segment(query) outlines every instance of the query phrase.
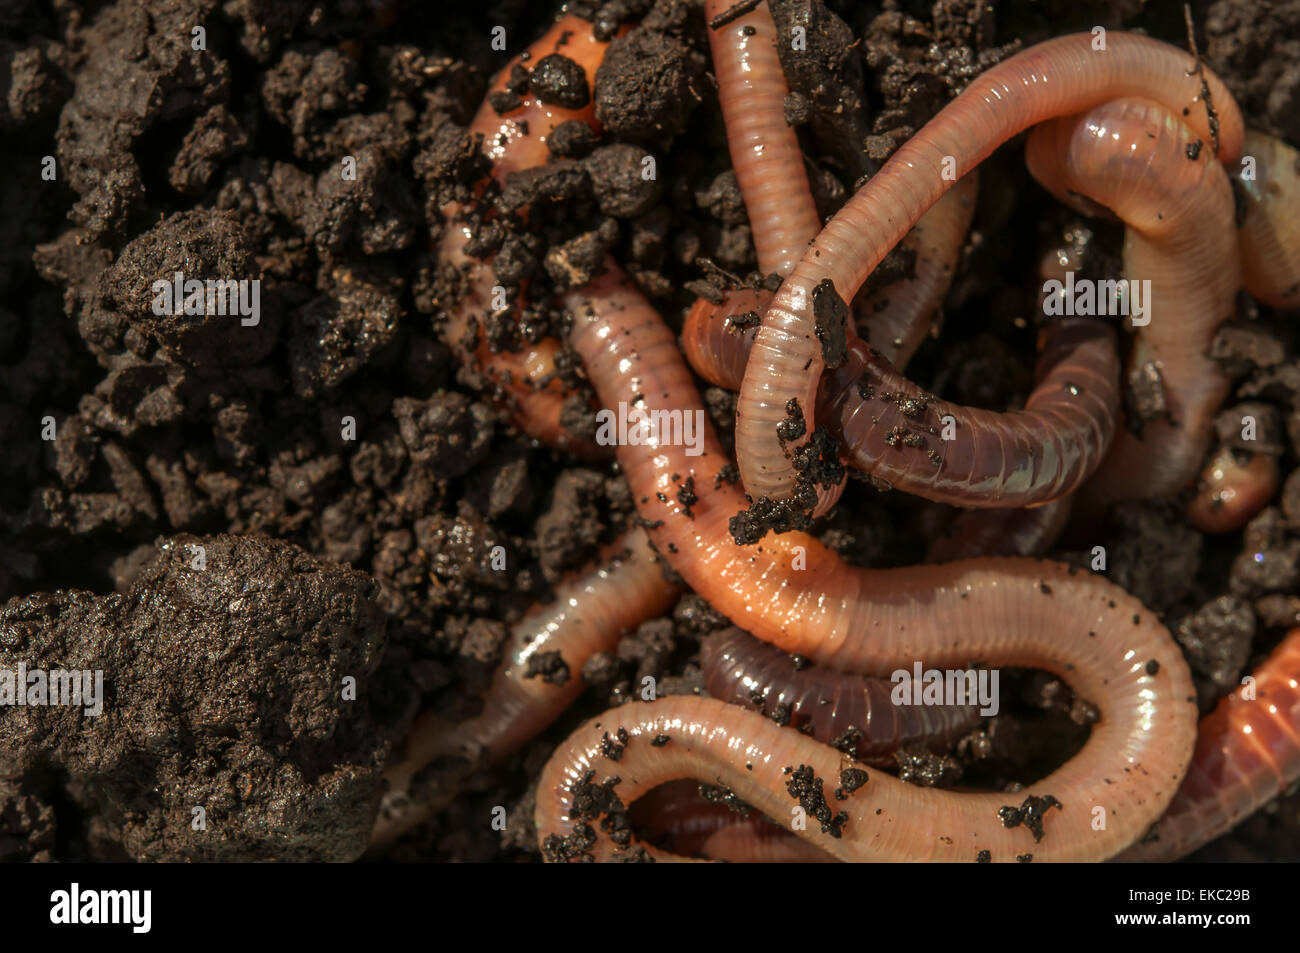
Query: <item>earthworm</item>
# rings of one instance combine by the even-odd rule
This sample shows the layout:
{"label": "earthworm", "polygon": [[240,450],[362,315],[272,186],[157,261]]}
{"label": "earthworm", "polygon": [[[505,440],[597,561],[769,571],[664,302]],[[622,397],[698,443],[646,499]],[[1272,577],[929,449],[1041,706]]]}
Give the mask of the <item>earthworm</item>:
{"label": "earthworm", "polygon": [[[793,530],[754,548],[738,548],[727,537],[744,497],[726,478],[727,461],[675,342],[663,321],[614,265],[589,285],[566,296],[572,347],[580,355],[604,407],[640,394],[644,407],[695,413],[705,433],[698,457],[671,439],[618,447],[618,458],[656,548],[696,592],[732,621],[777,647],[846,672],[883,676],[907,660],[923,661],[926,667],[969,667],[971,663],[1038,667],[1060,675],[1102,713],[1083,752],[1028,791],[1053,795],[1065,806],[1048,821],[1056,837],[1041,847],[1047,856],[1079,859],[1111,856],[1136,838],[1167,804],[1190,756],[1195,734],[1192,683],[1181,654],[1164,628],[1135,599],[1103,580],[1051,563],[1020,559],[985,559],[891,570],[852,569],[813,537]],[[659,782],[692,775],[728,786],[771,817],[789,816],[779,771],[783,765],[815,764],[819,774],[837,770],[841,753],[754,714],[714,700],[692,698],[624,708],[601,719],[609,729],[625,725],[637,741],[616,767],[629,802]],[[873,828],[861,817],[846,842],[822,837],[815,843],[840,857],[972,859],[977,845],[1005,860],[1030,848],[1030,837],[1005,832],[996,814],[1000,795],[959,795],[914,789],[882,776],[869,800],[890,817]],[[537,814],[541,836],[568,831],[578,819],[565,819],[567,800],[587,767],[604,773],[589,726],[558,751],[544,774]],[[643,734],[677,737],[668,761],[649,756]],[[1089,810],[1099,804],[1107,811],[1107,830],[1092,831]],[[766,764],[762,774],[745,771],[748,751]],[[677,494],[686,479],[696,488],[686,502]],[[898,817],[897,837],[884,836]]]}
{"label": "earthworm", "polygon": [[[875,266],[949,186],[1018,132],[1054,116],[1068,115],[1122,95],[1146,95],[1178,111],[1187,110],[1186,121],[1224,162],[1236,159],[1243,136],[1241,115],[1223,83],[1183,51],[1147,37],[1111,31],[1102,38],[1083,33],[1049,40],[1007,59],[975,79],[968,88],[900,148],[827,224],[778,292],[763,318],[746,371],[737,409],[737,453],[742,482],[753,499],[790,500],[799,497],[797,471],[778,430],[792,398],[804,409],[808,432],[815,432],[814,401],[825,361],[814,314],[814,290],[829,280],[841,299],[851,300]],[[1213,105],[1203,100],[1203,88],[1209,93]]]}
{"label": "earthworm", "polygon": [[[707,32],[732,164],[746,206],[760,269],[765,273],[788,274],[822,226],[812,197],[797,136],[785,120],[784,103],[789,91],[776,49],[777,31],[766,3],[760,3],[754,10]],[[728,10],[732,0],[707,0],[705,16],[711,20]]]}
{"label": "earthworm", "polygon": [[[462,220],[464,213],[480,210],[451,203],[442,210],[447,225],[439,249],[440,260],[459,269],[464,275],[464,294],[457,302],[444,304],[445,316],[440,335],[464,365],[478,368],[510,399],[515,423],[530,436],[555,447],[588,457],[601,456],[606,450],[571,435],[561,424],[561,413],[570,392],[556,376],[555,359],[561,344],[552,336],[535,343],[525,343],[520,351],[493,351],[479,327],[478,319],[500,310],[498,283],[490,262],[470,257],[464,249],[475,233],[472,221]],[[487,96],[468,129],[471,137],[483,136],[484,154],[492,162],[491,176],[499,186],[509,173],[545,164],[549,156],[545,138],[560,122],[581,120],[597,128],[593,102],[575,110],[544,102],[529,92],[519,106],[499,115]],[[591,24],[574,15],[566,15],[529,48],[529,59],[534,62],[553,52],[560,52],[583,67],[590,88],[608,43],[595,40]],[[489,94],[505,91],[513,67],[523,60],[517,57],[493,79]]]}
{"label": "earthworm", "polygon": [[[1113,333],[1099,322],[1087,319],[1064,319],[1050,323],[1042,336],[1037,385],[1024,410],[1002,413],[954,405],[934,397],[904,378],[861,339],[853,340],[844,365],[823,377],[817,408],[850,464],[889,483],[893,488],[932,500],[972,507],[1013,507],[1052,501],[1075,490],[1098,466],[1115,430],[1119,404],[1118,369]],[[715,317],[719,310],[706,302],[693,307],[683,328],[683,347],[698,373],[720,386],[735,385],[734,371],[745,365],[744,347],[753,343],[753,330],[740,334]],[[762,298],[748,291],[732,307]]]}
{"label": "earthworm", "polygon": [[1069,520],[1074,496],[1067,495],[1046,504],[1008,509],[974,509],[963,511],[953,519],[949,531],[932,542],[927,551],[926,560],[931,563],[948,562],[980,556],[1017,556],[1040,555],[1046,552],[1061,534]]}
{"label": "earthworm", "polygon": [[1045,123],[1030,132],[1025,159],[1034,177],[1057,196],[1080,195],[1109,209],[1127,224],[1123,266],[1127,280],[1143,284],[1125,298],[1131,307],[1140,292],[1146,308],[1130,362],[1132,376],[1150,363],[1157,367],[1169,418],[1143,422],[1141,438],[1122,430],[1089,488],[1089,496],[1106,501],[1171,494],[1190,482],[1205,457],[1212,420],[1229,389],[1229,379],[1206,351],[1219,324],[1234,313],[1240,274],[1231,186],[1222,167],[1173,111],[1148,99],[1120,98],[1096,106],[1082,114]]}
{"label": "earthworm", "polygon": [[[900,371],[923,340],[949,286],[973,215],[978,187],[978,172],[974,170],[924,214],[900,245],[915,253],[914,275],[894,281],[870,295],[858,310],[859,326],[864,338]],[[738,391],[757,326],[742,328],[726,322],[727,318],[752,313],[759,317],[773,298],[771,292],[743,288],[732,291],[718,305],[700,298],[689,312],[683,332],[687,357],[697,372],[715,385]]]}
{"label": "earthworm", "polygon": [[[1244,286],[1255,298],[1275,308],[1300,309],[1300,224],[1296,212],[1300,199],[1300,152],[1286,143],[1262,133],[1248,130],[1242,149],[1242,162],[1232,167],[1233,177],[1241,186],[1246,199],[1246,215],[1239,232]],[[1253,177],[1247,179],[1248,157],[1254,160]]]}
{"label": "earthworm", "polygon": [[856,310],[859,331],[864,339],[901,372],[932,328],[932,318],[941,305],[959,261],[974,212],[978,190],[978,169],[972,169],[923,214],[898,247],[914,254],[913,275],[893,282],[868,296]]}
{"label": "earthworm", "polygon": [[1279,484],[1279,473],[1276,459],[1268,453],[1250,453],[1243,462],[1231,448],[1224,447],[1213,455],[1200,476],[1197,494],[1188,506],[1187,515],[1194,526],[1206,533],[1225,533],[1239,530],[1265,507],[1276,492]]}
{"label": "earthworm", "polygon": [[1149,836],[1117,858],[1126,861],[1158,861],[1178,859],[1231,829],[1300,778],[1300,629],[1292,629],[1254,674],[1251,682],[1222,699],[1213,712],[1201,720],[1195,752],[1189,771],[1168,809]]}
{"label": "earthworm", "polygon": [[645,839],[667,843],[677,855],[743,863],[801,863],[834,861],[832,857],[755,811],[739,814],[730,807],[704,800],[696,783],[688,781],[677,781],[657,787],[635,803],[629,813],[633,826]]}
{"label": "earthworm", "polygon": [[[511,629],[504,657],[484,698],[482,715],[453,724],[426,710],[418,716],[399,759],[386,772],[389,793],[372,837],[372,843],[387,842],[431,815],[443,802],[435,800],[412,805],[407,794],[416,773],[440,757],[465,758],[471,767],[499,762],[554,721],[581,694],[584,685],[580,675],[584,663],[594,653],[612,649],[624,633],[670,608],[679,590],[667,581],[643,529],[634,529],[606,549],[593,566],[572,575],[557,586],[554,601],[536,606]],[[563,677],[543,677],[531,663],[551,652],[558,653],[564,667]]]}
{"label": "earthworm", "polygon": [[850,729],[857,729],[859,736],[851,742],[857,760],[874,765],[894,765],[894,753],[901,748],[918,745],[942,751],[980,721],[978,705],[896,705],[890,696],[895,687],[889,680],[842,673],[814,664],[798,668],[790,656],[734,627],[710,635],[702,644],[700,662],[708,691],[713,697],[765,713],[830,744]]}

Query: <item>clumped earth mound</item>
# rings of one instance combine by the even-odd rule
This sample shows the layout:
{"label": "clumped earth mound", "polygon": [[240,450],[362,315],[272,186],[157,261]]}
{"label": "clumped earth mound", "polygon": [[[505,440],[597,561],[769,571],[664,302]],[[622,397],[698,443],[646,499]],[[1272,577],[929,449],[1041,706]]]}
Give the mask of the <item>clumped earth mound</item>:
{"label": "clumped earth mound", "polygon": [[[435,259],[445,202],[466,199],[485,168],[465,130],[496,70],[546,28],[561,4],[129,0],[83,5],[15,0],[0,30],[0,406],[0,661],[103,668],[109,696],[98,719],[60,709],[0,710],[0,855],[17,859],[352,859],[362,852],[385,760],[420,708],[474,715],[512,624],[564,574],[588,562],[635,514],[625,480],[609,463],[559,456],[516,432],[486,382],[456,364],[436,328],[462,279]],[[699,7],[685,0],[582,0],[567,5],[615,41],[590,90],[559,60],[541,61],[527,80],[557,99],[592,98],[604,133],[573,124],[551,138],[552,165],[510,179],[496,200],[504,213],[470,243],[509,289],[529,284],[527,307],[485,328],[492,346],[514,348],[563,328],[556,297],[614,255],[671,323],[725,271],[743,275],[757,267],[749,224],[728,160]],[[806,29],[807,56],[785,57],[792,90],[786,118],[799,129],[816,202],[827,216],[918,127],[989,64],[1052,35],[1102,26],[1186,41],[1181,2],[1116,0],[1084,9],[1071,1],[771,0],[778,25]],[[1106,545],[1112,578],[1156,610],[1185,647],[1206,709],[1300,619],[1300,478],[1242,534],[1206,537],[1186,525],[1182,502],[1130,505],[1052,555],[1087,565],[1092,545]],[[1020,405],[1032,386],[1036,260],[1073,220],[1034,186],[1014,145],[989,160],[970,243],[945,306],[943,336],[923,347],[909,369],[947,398],[999,409]],[[447,813],[387,852],[397,859],[537,860],[530,791],[549,752],[580,720],[626,700],[645,674],[667,692],[699,691],[698,640],[723,621],[691,595],[583,668],[587,691],[570,713],[501,769],[475,774]],[[1193,5],[1199,46],[1257,127],[1300,141],[1300,1],[1217,0]],[[1003,715],[936,766],[905,766],[917,778],[1001,787],[1037,773],[1082,737],[1077,701],[1058,680],[1014,672],[1004,679]],[[1294,319],[1244,302],[1213,351],[1239,382],[1225,420],[1242,404],[1270,423],[1267,451],[1291,474],[1300,450],[1300,369]],[[948,511],[858,483],[817,532],[852,562],[870,567],[915,564]],[[151,283],[173,275],[260,282],[260,321],[155,314]],[[1300,857],[1300,798],[1280,800],[1201,855],[1236,859]],[[1084,270],[1104,278],[1117,269],[1123,233],[1097,222]],[[710,387],[706,404],[728,440],[735,398]],[[593,425],[580,397],[564,420],[579,435]],[[889,256],[875,284],[908,272],[905,256]],[[560,355],[560,376],[582,388],[576,359]],[[498,805],[509,811],[505,833],[484,822]],[[206,570],[193,569],[189,545],[204,546]],[[492,49],[493,28],[506,28],[507,52]],[[208,829],[194,831],[192,808],[202,805]],[[496,546],[508,553],[506,573],[492,567]]]}
{"label": "clumped earth mound", "polygon": [[[94,819],[86,832],[91,856],[145,860],[352,860],[363,852],[370,832],[385,744],[366,710],[367,682],[382,652],[384,617],[375,600],[376,585],[366,573],[319,561],[292,544],[252,537],[178,535],[160,543],[156,557],[141,567],[126,593],[100,596],[75,590],[13,599],[0,610],[0,666],[103,671],[103,712],[95,717],[76,707],[28,707],[0,719],[0,743],[7,778],[58,774]],[[41,812],[28,809],[27,840],[33,853],[40,849]]]}

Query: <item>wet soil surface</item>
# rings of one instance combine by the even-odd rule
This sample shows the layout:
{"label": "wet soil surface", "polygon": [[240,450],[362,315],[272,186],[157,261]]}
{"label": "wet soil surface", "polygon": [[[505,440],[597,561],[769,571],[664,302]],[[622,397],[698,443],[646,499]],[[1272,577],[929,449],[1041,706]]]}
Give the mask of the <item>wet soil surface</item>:
{"label": "wet soil surface", "polygon": [[[625,527],[634,507],[614,466],[560,455],[522,437],[476,375],[458,367],[435,327],[457,286],[432,253],[444,225],[438,210],[483,173],[464,133],[491,76],[549,25],[560,5],[509,0],[476,4],[158,0],[45,4],[11,0],[0,30],[0,339],[0,664],[103,670],[104,715],[56,707],[0,710],[0,856],[8,860],[358,858],[380,797],[382,768],[420,708],[473,715],[513,622]],[[511,202],[535,206],[527,227],[476,236],[505,284],[532,283],[524,320],[487,329],[496,347],[516,347],[558,328],[554,298],[614,254],[673,325],[718,273],[754,270],[753,238],[726,154],[700,10],[680,0],[570,3],[616,42],[590,91],[561,59],[534,63],[528,83],[561,105],[594,97],[603,135],[573,126],[552,138],[553,163],[512,183]],[[1278,456],[1286,484],[1244,533],[1205,537],[1185,523],[1182,501],[1124,506],[1052,555],[1086,563],[1093,545],[1107,547],[1110,577],[1156,610],[1184,647],[1206,710],[1300,620],[1300,364],[1294,320],[1245,300],[1214,348],[1238,381],[1220,432],[1230,444],[1247,401],[1268,438],[1238,450]],[[1181,4],[1116,0],[1085,12],[1072,2],[829,3],[773,0],[779,26],[805,25],[810,55],[790,60],[788,118],[799,127],[817,200],[825,215],[975,75],[1015,50],[1072,30],[1130,28],[1185,44]],[[1032,385],[1037,256],[1075,222],[1032,183],[1014,144],[988,162],[970,241],[944,308],[943,335],[923,345],[909,372],[946,398],[993,408],[1018,407]],[[697,642],[723,620],[691,595],[585,666],[583,699],[501,769],[474,775],[451,809],[379,856],[405,860],[539,860],[530,814],[536,777],[557,741],[652,674],[664,692],[700,691]],[[944,757],[908,752],[899,769],[917,784],[984,784],[1010,791],[1050,769],[1086,737],[1087,705],[1057,680],[1026,671],[1003,678],[1003,713]],[[1257,127],[1300,142],[1300,1],[1194,3],[1198,45]],[[871,567],[917,563],[946,510],[859,482],[817,533],[853,563]],[[256,315],[156,315],[153,281],[179,273],[201,280],[261,280]],[[1219,859],[1300,859],[1300,796],[1283,797],[1198,856]],[[1094,222],[1088,269],[1114,272],[1123,234]],[[735,400],[712,388],[708,406],[726,432]],[[649,185],[637,173],[649,155],[660,172]],[[510,572],[493,569],[495,546],[510,554]],[[495,806],[508,811],[504,832],[489,824]]]}

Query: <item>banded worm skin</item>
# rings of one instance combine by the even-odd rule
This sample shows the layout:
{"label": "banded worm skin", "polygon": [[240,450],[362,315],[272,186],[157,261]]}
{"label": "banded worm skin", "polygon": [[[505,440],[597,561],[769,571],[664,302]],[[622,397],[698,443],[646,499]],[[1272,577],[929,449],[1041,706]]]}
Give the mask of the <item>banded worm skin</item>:
{"label": "banded worm skin", "polygon": [[933,328],[933,318],[943,302],[959,262],[976,206],[979,175],[977,169],[971,169],[924,214],[898,245],[903,251],[915,253],[913,274],[891,283],[868,296],[856,310],[860,335],[894,367],[902,371]]}
{"label": "banded worm skin", "polygon": [[[747,504],[740,490],[725,478],[727,463],[672,334],[639,294],[613,265],[588,287],[567,296],[571,339],[604,406],[613,407],[639,393],[646,409],[676,409],[699,419],[705,439],[689,448],[670,436],[618,448],[618,457],[652,541],[688,585],[734,622],[777,648],[847,672],[884,676],[917,660],[927,668],[968,668],[972,662],[1040,668],[1058,674],[1102,714],[1081,754],[1026,792],[1054,795],[1064,807],[1051,815],[1059,838],[1050,857],[1080,859],[1110,857],[1135,839],[1165,807],[1187,764],[1195,737],[1194,691],[1182,655],[1163,626],[1133,598],[1104,580],[1053,563],[1018,559],[984,559],[890,570],[854,569],[808,534],[788,532],[750,548],[732,543],[729,523]],[[862,836],[872,845],[850,854],[874,859],[967,858],[965,848],[977,843],[1007,846],[991,796],[929,792],[917,802],[915,789],[906,793],[907,813],[897,815],[891,837]],[[690,775],[731,786],[730,758],[742,776],[747,745],[777,745],[779,728],[760,716],[715,701],[702,733],[717,737],[677,766],[691,769],[665,778],[646,762],[645,786]],[[581,731],[555,758],[547,776],[565,791],[545,788],[538,815],[543,837],[572,822],[553,812],[598,757],[587,754],[588,735]],[[626,721],[648,730],[667,711],[668,723],[685,716],[671,706],[654,714],[632,705],[605,719],[606,728]],[[788,731],[804,763],[838,764],[839,752]],[[615,766],[633,801],[644,788],[624,762]],[[1111,819],[1105,832],[1092,831],[1090,808],[1104,804]],[[688,507],[676,494],[687,478],[697,490]],[[952,843],[931,843],[927,833],[936,822]],[[779,791],[781,777],[766,774],[762,784]],[[999,847],[994,859],[1013,859]]]}
{"label": "banded worm skin", "polygon": [[1213,417],[1228,392],[1229,380],[1207,351],[1218,325],[1235,313],[1235,300],[1241,278],[1231,188],[1223,168],[1199,142],[1196,131],[1166,106],[1145,98],[1126,97],[1103,103],[1082,114],[1045,123],[1030,133],[1025,159],[1034,177],[1056,195],[1081,195],[1107,208],[1125,222],[1124,270],[1127,311],[1136,312],[1140,294],[1145,304],[1138,335],[1130,361],[1130,375],[1149,365],[1158,369],[1168,417],[1142,422],[1140,437],[1123,429],[1089,489],[1090,498],[1101,501],[1170,495],[1191,481],[1205,457]]}
{"label": "banded worm skin", "polygon": [[[850,465],[888,482],[893,488],[932,500],[968,507],[1009,508],[1049,502],[1073,492],[1096,470],[1115,433],[1119,407],[1118,361],[1113,332],[1098,320],[1066,318],[1051,322],[1042,332],[1036,386],[1023,411],[998,412],[960,406],[937,398],[910,382],[861,339],[853,341],[844,365],[824,377],[819,394],[819,414],[842,444],[841,451]],[[745,365],[745,347],[753,341],[753,329],[739,333],[724,312],[764,300],[758,292],[733,293],[726,309],[698,303],[687,316],[681,346],[700,375],[721,386],[735,383],[734,372]]]}
{"label": "banded worm skin", "polygon": [[1122,861],[1166,861],[1178,859],[1230,830],[1300,778],[1300,629],[1293,629],[1253,675],[1251,682],[1222,699],[1216,709],[1200,722],[1195,753],[1187,775],[1170,805],[1151,833],[1117,858]]}
{"label": "banded worm skin", "polygon": [[876,766],[894,765],[894,753],[904,747],[920,746],[941,752],[980,722],[978,705],[896,705],[892,697],[895,685],[888,679],[841,673],[817,664],[797,667],[790,656],[735,627],[711,634],[702,644],[700,660],[708,692],[714,697],[768,715],[829,745],[851,728],[861,733],[853,745],[857,760]]}
{"label": "banded worm skin", "polygon": [[[483,700],[482,714],[461,722],[450,722],[426,710],[417,717],[401,755],[386,771],[388,790],[372,835],[372,845],[385,844],[429,817],[456,793],[449,789],[439,798],[413,802],[409,790],[419,771],[440,758],[463,758],[467,772],[483,763],[499,763],[558,718],[579,696],[585,687],[580,674],[587,659],[596,652],[612,650],[624,633],[670,609],[679,589],[668,582],[643,530],[635,528],[605,550],[593,566],[573,574],[557,586],[553,602],[537,605],[511,629],[504,657]],[[546,652],[558,652],[568,672],[564,679],[542,678],[529,664]]]}
{"label": "banded worm skin", "polygon": [[[1055,116],[1066,116],[1121,96],[1147,96],[1180,114],[1186,109],[1186,121],[1223,161],[1234,160],[1240,151],[1243,129],[1240,113],[1223,83],[1208,70],[1200,71],[1191,54],[1144,36],[1112,32],[1106,36],[1106,50],[1095,49],[1091,33],[1066,36],[1044,42],[1007,59],[980,76],[890,158],[828,223],[776,294],[756,338],[740,393],[737,414],[737,455],[743,484],[753,499],[790,500],[798,476],[777,431],[792,398],[804,408],[810,432],[816,424],[813,409],[824,363],[814,312],[814,289],[829,279],[842,299],[851,301],[872,269],[954,182],[1017,133]],[[1203,81],[1213,101],[1218,134],[1211,134],[1209,113],[1201,93]]]}
{"label": "banded worm skin", "polygon": [[[777,31],[766,3],[760,3],[755,9],[707,32],[731,160],[749,217],[760,269],[766,274],[788,274],[822,226],[814,204],[796,132],[785,120],[784,104],[789,92],[777,51]],[[705,5],[706,18],[713,20],[734,5],[730,0],[710,0]]]}

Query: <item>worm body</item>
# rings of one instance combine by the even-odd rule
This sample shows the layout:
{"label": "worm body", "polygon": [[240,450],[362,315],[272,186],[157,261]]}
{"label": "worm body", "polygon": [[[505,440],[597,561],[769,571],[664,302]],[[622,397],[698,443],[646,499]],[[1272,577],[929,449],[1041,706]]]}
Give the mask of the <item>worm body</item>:
{"label": "worm body", "polygon": [[1275,308],[1292,309],[1300,307],[1300,152],[1286,143],[1259,132],[1247,131],[1244,143],[1242,161],[1231,168],[1247,199],[1247,213],[1240,231],[1243,279],[1246,289],[1259,300]]}
{"label": "worm body", "polygon": [[1108,208],[1127,224],[1124,258],[1126,308],[1140,333],[1129,365],[1134,376],[1149,367],[1158,373],[1168,417],[1144,422],[1140,437],[1121,431],[1089,491],[1104,500],[1168,495],[1189,483],[1205,456],[1213,416],[1228,392],[1229,380],[1206,352],[1218,325],[1233,314],[1240,280],[1232,191],[1222,167],[1180,119],[1166,107],[1146,99],[1124,98],[1097,105],[1082,115],[1044,123],[1031,133],[1025,152],[1031,173],[1056,194],[1078,193]]}
{"label": "worm body", "polygon": [[1188,506],[1187,515],[1192,524],[1205,533],[1225,533],[1239,530],[1265,507],[1278,489],[1279,475],[1276,459],[1268,453],[1253,453],[1245,461],[1239,460],[1231,448],[1224,447],[1214,454],[1200,476],[1197,494]]}
{"label": "worm body", "polygon": [[704,641],[700,659],[707,688],[713,697],[761,712],[805,731],[827,745],[854,728],[861,734],[853,743],[857,759],[872,765],[892,765],[897,749],[918,745],[941,751],[977,724],[980,718],[978,705],[932,706],[894,703],[892,694],[896,684],[889,680],[840,673],[818,664],[799,669],[786,654],[734,627],[714,634]]}
{"label": "worm body", "polygon": [[[1225,160],[1236,159],[1243,135],[1240,113],[1221,81],[1206,70],[1202,76],[1190,54],[1146,37],[1114,32],[1107,34],[1105,50],[1095,49],[1091,33],[1048,40],[1002,62],[979,77],[891,157],[884,167],[863,186],[823,229],[776,295],[757,334],[741,390],[737,413],[737,455],[744,486],[754,499],[789,500],[795,493],[797,472],[777,431],[792,398],[805,409],[810,433],[815,425],[812,412],[824,361],[814,308],[814,289],[829,279],[842,299],[851,300],[875,266],[952,184],[1016,133],[1052,117],[1071,114],[1116,97],[1143,94],[1186,116],[1187,124]],[[1211,116],[1201,93],[1202,81],[1212,97],[1216,135],[1211,135]]]}
{"label": "worm body", "polygon": [[[692,588],[733,621],[776,647],[846,671],[883,676],[915,659],[930,667],[970,668],[972,664],[1040,667],[1062,676],[1103,713],[1083,753],[1033,789],[1073,803],[1068,835],[1061,836],[1060,857],[1110,856],[1128,843],[1164,808],[1191,755],[1195,716],[1191,681],[1181,655],[1164,628],[1133,598],[1102,580],[1056,564],[1014,559],[992,559],[884,571],[854,570],[809,535],[789,531],[752,549],[733,545],[729,522],[746,501],[724,475],[727,462],[671,334],[655,312],[613,266],[586,289],[569,295],[570,343],[581,356],[603,405],[613,407],[637,394],[645,410],[670,409],[695,417],[704,432],[696,453],[670,438],[619,447],[618,456],[655,545]],[[840,754],[791,731],[792,740],[765,733],[777,727],[759,716],[716,703],[705,711],[707,726],[688,730],[705,745],[676,765],[685,773],[644,781],[649,785],[690,775],[690,768],[732,776],[724,760],[740,761],[747,745],[795,745],[804,763],[834,764]],[[996,813],[983,811],[984,801],[927,800],[907,791],[909,828],[866,852],[877,859],[949,855],[931,842],[923,826],[934,821],[958,844],[1003,842]],[[549,781],[572,780],[587,761],[585,732],[553,759]],[[1115,812],[1106,832],[1092,832],[1082,805],[1096,799]],[[538,806],[544,834],[555,820],[549,785]],[[664,708],[642,718],[640,707],[606,719],[637,718],[638,731],[661,718]],[[698,491],[688,507],[677,498],[676,490],[689,477]],[[665,724],[701,713],[669,710]],[[750,778],[741,797],[750,803],[755,786]],[[776,789],[781,780],[770,773],[763,784]]]}
{"label": "worm body", "polygon": [[[789,91],[776,49],[777,30],[765,3],[760,3],[754,10],[708,33],[731,159],[750,219],[760,269],[765,273],[788,274],[822,226],[812,198],[796,132],[785,120],[784,103]],[[705,17],[712,19],[732,6],[731,0],[707,0]]]}
{"label": "worm body", "polygon": [[1122,854],[1120,860],[1147,861],[1176,860],[1233,828],[1300,777],[1300,629],[1293,629],[1244,686],[1221,700],[1215,710],[1200,722],[1195,753],[1187,776],[1151,836]]}
{"label": "worm body", "polygon": [[[372,841],[378,843],[389,840],[431,815],[440,803],[410,804],[405,795],[416,773],[442,756],[466,759],[468,767],[499,762],[554,721],[583,692],[581,674],[584,663],[593,653],[612,649],[624,633],[669,609],[678,592],[665,578],[643,530],[630,531],[607,549],[594,566],[572,576],[557,587],[554,601],[535,608],[511,630],[505,656],[484,699],[482,715],[453,724],[426,710],[420,714],[409,735],[403,756],[386,772],[389,790],[387,809],[381,812]],[[562,678],[542,677],[532,664],[545,653],[558,653],[567,671]]]}
{"label": "worm body", "polygon": [[[821,418],[842,443],[841,451],[852,466],[885,481],[900,491],[962,506],[1007,508],[1051,501],[1071,492],[1096,469],[1114,434],[1119,405],[1118,366],[1113,333],[1101,323],[1086,319],[1061,319],[1044,330],[1038,370],[1038,383],[1024,410],[1002,413],[957,405],[938,399],[910,382],[861,339],[853,341],[843,366],[823,378],[818,405]],[[744,366],[746,345],[752,345],[754,329],[738,332],[728,313],[763,297],[748,290],[732,296],[724,309],[703,302],[691,309],[683,329],[683,347],[698,373],[720,386],[735,385],[735,370]]]}
{"label": "worm body", "polygon": [[1068,522],[1072,508],[1073,496],[1066,496],[1051,502],[1033,507],[1006,509],[969,509],[956,516],[946,534],[934,540],[927,551],[927,561],[933,563],[948,562],[982,556],[1042,556],[1059,537]]}
{"label": "worm body", "polygon": [[[587,457],[603,456],[603,449],[571,436],[560,423],[563,406],[570,393],[556,376],[555,357],[561,348],[556,338],[547,338],[516,351],[493,351],[480,329],[479,320],[515,302],[502,300],[507,290],[499,289],[491,264],[467,255],[465,249],[474,232],[474,223],[465,213],[483,214],[483,208],[463,208],[453,203],[442,210],[447,224],[440,248],[440,260],[461,270],[464,276],[464,293],[456,302],[440,302],[446,316],[440,334],[462,363],[479,369],[510,401],[515,422],[525,433],[550,445]],[[593,103],[575,110],[546,104],[530,93],[520,105],[500,116],[486,98],[468,129],[471,137],[482,136],[484,154],[492,163],[492,176],[499,185],[509,173],[544,164],[549,158],[545,137],[564,120],[580,120],[596,126]],[[607,45],[594,39],[591,24],[574,15],[566,15],[529,49],[531,63],[557,51],[583,67],[590,87]],[[504,91],[513,66],[521,62],[517,57],[495,77],[489,92]]]}
{"label": "worm body", "polygon": [[745,863],[791,863],[830,862],[835,859],[754,810],[741,814],[726,806],[706,801],[701,797],[698,783],[678,780],[658,787],[634,803],[629,813],[634,827],[645,839],[659,844],[679,856]]}
{"label": "worm body", "polygon": [[867,297],[857,310],[859,330],[863,338],[897,369],[903,369],[932,328],[932,319],[942,303],[958,264],[975,209],[978,190],[978,169],[971,169],[922,216],[900,244],[901,249],[915,254],[914,275],[891,283]]}

